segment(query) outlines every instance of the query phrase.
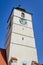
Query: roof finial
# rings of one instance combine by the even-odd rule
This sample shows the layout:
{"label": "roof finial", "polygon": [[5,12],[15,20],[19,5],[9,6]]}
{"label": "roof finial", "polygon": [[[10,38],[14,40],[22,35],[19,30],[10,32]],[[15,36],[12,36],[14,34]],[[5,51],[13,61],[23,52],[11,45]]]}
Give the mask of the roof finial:
{"label": "roof finial", "polygon": [[21,8],[22,8],[22,6],[20,4],[16,7]]}

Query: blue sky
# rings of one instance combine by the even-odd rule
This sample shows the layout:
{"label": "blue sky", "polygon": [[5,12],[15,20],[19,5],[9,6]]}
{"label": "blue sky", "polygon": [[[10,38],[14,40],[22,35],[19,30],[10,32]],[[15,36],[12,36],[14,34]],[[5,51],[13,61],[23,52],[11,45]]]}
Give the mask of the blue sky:
{"label": "blue sky", "polygon": [[19,5],[19,4],[23,5],[21,6],[24,7],[27,11],[32,13],[33,14],[32,19],[33,26],[35,38],[36,45],[38,57],[38,61],[41,63],[43,63],[43,0],[0,0],[0,48],[4,48],[5,38],[6,38],[7,26],[7,21],[13,7],[15,7]]}

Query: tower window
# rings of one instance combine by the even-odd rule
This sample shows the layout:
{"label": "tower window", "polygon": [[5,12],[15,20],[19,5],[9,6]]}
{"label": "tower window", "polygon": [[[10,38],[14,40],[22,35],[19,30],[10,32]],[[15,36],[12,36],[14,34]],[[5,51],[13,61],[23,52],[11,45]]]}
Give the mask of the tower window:
{"label": "tower window", "polygon": [[21,29],[24,30],[24,28]]}
{"label": "tower window", "polygon": [[24,40],[24,37],[22,37],[22,40]]}
{"label": "tower window", "polygon": [[25,16],[25,14],[23,13],[21,13],[21,17],[24,18]]}

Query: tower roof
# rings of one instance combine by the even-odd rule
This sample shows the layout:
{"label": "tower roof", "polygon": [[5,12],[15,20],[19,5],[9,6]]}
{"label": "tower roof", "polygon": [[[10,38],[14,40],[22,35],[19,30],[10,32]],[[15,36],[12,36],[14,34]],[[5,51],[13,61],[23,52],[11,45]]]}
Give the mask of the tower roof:
{"label": "tower roof", "polygon": [[26,11],[20,4],[19,6],[14,9],[18,9],[18,10],[26,12]]}
{"label": "tower roof", "polygon": [[16,7],[13,7],[9,17],[7,22],[8,24],[9,19],[12,14],[13,10],[16,9],[27,13],[32,15],[32,13],[28,12],[20,5]]}
{"label": "tower roof", "polygon": [[20,5],[18,6],[13,8],[12,10],[17,9],[21,11],[25,12],[32,15],[33,14],[27,11]]}

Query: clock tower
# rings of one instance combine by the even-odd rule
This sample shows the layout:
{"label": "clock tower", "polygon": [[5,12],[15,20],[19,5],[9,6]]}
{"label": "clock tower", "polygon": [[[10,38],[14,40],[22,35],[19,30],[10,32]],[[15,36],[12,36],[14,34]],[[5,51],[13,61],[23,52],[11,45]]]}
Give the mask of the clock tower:
{"label": "clock tower", "polygon": [[31,65],[32,61],[38,61],[37,57],[37,53],[36,49],[35,42],[34,34],[32,24],[32,14],[28,12],[24,9],[21,7],[16,7],[15,9],[14,7],[10,15],[7,23],[8,23],[8,28],[7,33],[5,46],[7,55],[8,65],[16,65],[14,64],[19,65]]}

